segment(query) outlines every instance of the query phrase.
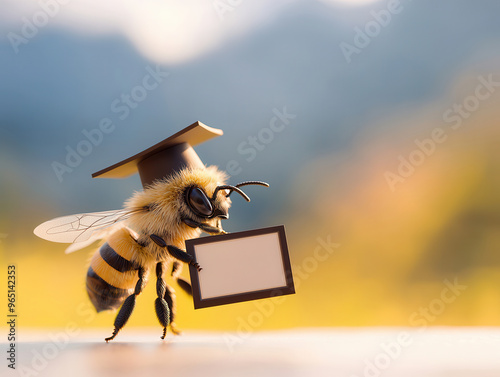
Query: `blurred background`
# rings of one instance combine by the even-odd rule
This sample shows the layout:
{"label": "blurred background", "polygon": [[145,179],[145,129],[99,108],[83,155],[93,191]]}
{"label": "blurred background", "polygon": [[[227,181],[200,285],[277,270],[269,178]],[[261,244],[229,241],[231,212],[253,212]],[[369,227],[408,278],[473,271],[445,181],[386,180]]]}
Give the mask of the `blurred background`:
{"label": "blurred background", "polygon": [[[256,178],[271,183],[270,189],[248,188],[251,204],[235,199],[225,230],[236,231],[281,224],[286,226],[297,294],[283,298],[195,310],[191,299],[178,289],[178,324],[182,329],[231,330],[326,326],[355,326],[500,325],[500,156],[498,152],[500,108],[500,4],[496,1],[346,1],[204,1],[44,0],[40,1],[0,0],[0,254],[5,298],[7,264],[17,265],[19,327],[27,329],[64,326],[75,321],[79,327],[111,327],[116,313],[93,313],[85,291],[85,275],[94,247],[65,256],[65,246],[36,238],[31,231],[41,222],[63,215],[121,208],[123,202],[142,186],[137,175],[124,180],[92,179],[91,174],[153,145],[197,120],[223,130],[225,134],[196,148],[204,162],[229,171],[232,184]],[[151,282],[139,299],[128,327],[158,326],[153,307],[155,288]],[[102,123],[111,122],[108,133],[96,132]]]}

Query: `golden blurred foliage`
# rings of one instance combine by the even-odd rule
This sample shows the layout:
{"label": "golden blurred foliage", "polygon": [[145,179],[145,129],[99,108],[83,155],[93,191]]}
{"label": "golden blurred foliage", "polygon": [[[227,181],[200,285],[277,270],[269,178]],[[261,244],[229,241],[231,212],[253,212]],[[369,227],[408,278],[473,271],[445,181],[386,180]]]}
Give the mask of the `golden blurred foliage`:
{"label": "golden blurred foliage", "polygon": [[[462,120],[460,127],[454,129],[442,117],[448,107],[446,103],[431,104],[426,107],[401,110],[382,124],[374,124],[371,131],[359,136],[351,149],[310,161],[297,172],[295,183],[288,194],[289,210],[274,217],[277,223],[285,222],[297,289],[297,295],[193,311],[192,300],[178,288],[178,322],[181,329],[251,330],[307,326],[438,325],[500,325],[500,162],[499,145],[500,93],[494,92],[488,99],[480,102],[478,109]],[[65,246],[46,242],[31,236],[6,238],[0,245],[3,266],[16,261],[19,325],[23,327],[61,327],[74,322],[81,327],[106,327],[105,336],[111,331],[115,313],[93,313],[85,291],[85,277],[89,256],[85,251],[67,255],[63,253]],[[415,140],[429,139],[438,127],[447,139],[428,148],[428,154],[414,154],[414,160],[420,162],[407,177],[401,177],[391,188],[386,173],[397,173],[402,158],[407,159],[418,147]],[[138,299],[136,308],[127,326],[157,326],[154,310],[154,280],[150,282],[144,293]],[[476,77],[464,77],[465,86],[451,96],[460,102],[473,93]],[[329,242],[341,245],[330,250],[323,245]],[[323,247],[321,257],[315,252]]]}

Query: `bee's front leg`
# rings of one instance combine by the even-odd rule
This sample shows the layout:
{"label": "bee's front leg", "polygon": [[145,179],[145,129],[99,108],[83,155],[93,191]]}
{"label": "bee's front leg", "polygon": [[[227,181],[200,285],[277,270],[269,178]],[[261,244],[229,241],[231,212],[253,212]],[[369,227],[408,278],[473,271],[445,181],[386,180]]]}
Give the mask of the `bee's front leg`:
{"label": "bee's front leg", "polygon": [[171,256],[180,261],[187,263],[196,267],[198,271],[202,270],[198,263],[194,262],[193,257],[185,252],[185,251],[173,245],[169,245],[159,236],[153,234],[149,236],[159,247],[166,248]]}
{"label": "bee's front leg", "polygon": [[[221,227],[215,227],[210,225],[197,222],[191,219],[186,218],[182,220],[185,224],[193,228],[198,228],[207,233],[212,235],[227,234]],[[220,224],[220,219],[219,221],[219,226]]]}

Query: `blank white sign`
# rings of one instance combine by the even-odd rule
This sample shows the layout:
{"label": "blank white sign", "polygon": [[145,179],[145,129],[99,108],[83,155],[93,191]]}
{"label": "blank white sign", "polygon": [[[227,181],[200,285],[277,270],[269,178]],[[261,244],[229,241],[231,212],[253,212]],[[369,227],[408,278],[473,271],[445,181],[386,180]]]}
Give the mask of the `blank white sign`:
{"label": "blank white sign", "polygon": [[286,239],[284,226],[272,227],[195,239],[186,241],[186,250],[202,268],[200,272],[191,264],[190,272],[195,308],[199,308],[277,296],[295,293]]}
{"label": "blank white sign", "polygon": [[199,274],[201,297],[203,299],[249,292],[286,286],[286,280],[278,234],[274,233],[239,239],[223,241],[195,246],[197,261],[203,269]]}

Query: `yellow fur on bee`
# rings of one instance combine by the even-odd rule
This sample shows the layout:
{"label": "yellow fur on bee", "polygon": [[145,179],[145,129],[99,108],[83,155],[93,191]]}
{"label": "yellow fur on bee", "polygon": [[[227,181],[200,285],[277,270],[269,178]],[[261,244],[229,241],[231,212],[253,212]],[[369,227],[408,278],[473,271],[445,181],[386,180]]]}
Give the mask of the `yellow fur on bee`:
{"label": "yellow fur on bee", "polygon": [[97,250],[92,257],[90,265],[96,274],[108,283],[116,288],[129,289],[134,287],[136,282],[138,278],[137,271],[120,272],[109,266],[102,258],[100,254],[99,250]]}
{"label": "yellow fur on bee", "polygon": [[121,228],[112,233],[107,240],[109,245],[116,253],[120,255],[124,258],[129,261],[134,261],[134,256],[138,253],[139,245],[135,242],[127,228]]}
{"label": "yellow fur on bee", "polygon": [[[126,227],[120,228],[113,232],[106,241],[113,250],[124,258],[147,270],[151,269],[159,261],[171,261],[172,257],[168,254],[167,250],[150,241],[149,236],[154,234],[163,238],[168,245],[172,245],[185,250],[185,240],[200,237],[201,229],[190,227],[182,222],[182,218],[189,218],[196,221],[213,226],[217,226],[217,219],[209,219],[198,217],[188,206],[185,201],[185,194],[188,187],[196,186],[202,189],[211,198],[217,186],[225,184],[227,177],[226,173],[218,170],[215,166],[205,168],[186,168],[171,176],[158,181],[147,187],[143,191],[137,192],[126,202],[126,208],[134,213],[126,222]],[[111,268],[105,269],[104,262],[97,251],[91,260],[91,265],[95,272],[109,283],[117,287],[129,288],[131,278],[127,277],[126,282],[119,272]],[[216,207],[222,210],[227,210],[232,202],[225,195],[224,191],[220,190],[215,201]],[[139,245],[144,243],[144,247]],[[138,275],[134,273],[134,278]]]}
{"label": "yellow fur on bee", "polygon": [[[136,270],[121,272],[108,265],[102,258],[100,254],[100,249],[98,249],[92,257],[90,265],[96,274],[108,283],[118,288],[129,289],[134,288],[138,275]],[[140,264],[137,257],[141,252],[141,248],[134,240],[131,236],[130,230],[126,228],[119,228],[109,236],[107,240],[108,245],[120,256],[129,261],[139,264],[147,270],[148,265]]]}
{"label": "yellow fur on bee", "polygon": [[[185,202],[185,194],[187,187],[196,186],[204,190],[208,197],[212,196],[217,186],[225,184],[227,177],[226,173],[219,171],[214,165],[206,168],[186,168],[173,175],[158,181],[152,184],[140,192],[136,192],[126,203],[126,207],[132,211],[147,207],[149,210],[136,213],[128,220],[127,225],[139,233],[147,235],[154,234],[162,236],[167,243],[185,249],[184,240],[199,237],[201,233],[200,229],[195,229],[184,224],[181,220],[186,217],[216,227],[217,219],[207,219],[196,216],[189,208]],[[231,203],[230,199],[225,197],[224,191],[220,190],[215,204],[221,209],[228,209]]]}

